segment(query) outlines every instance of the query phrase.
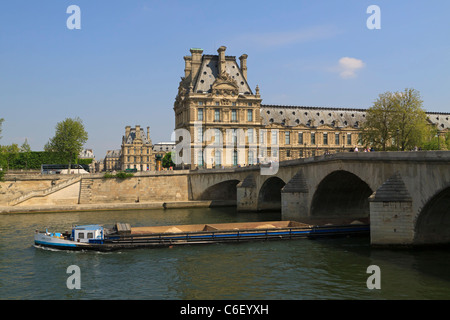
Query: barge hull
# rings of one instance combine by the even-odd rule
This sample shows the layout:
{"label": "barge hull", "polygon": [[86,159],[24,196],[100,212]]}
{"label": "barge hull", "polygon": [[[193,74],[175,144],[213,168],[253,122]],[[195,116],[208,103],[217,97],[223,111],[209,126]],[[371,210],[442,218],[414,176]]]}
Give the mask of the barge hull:
{"label": "barge hull", "polygon": [[309,239],[339,237],[344,237],[367,236],[370,230],[368,225],[360,225],[356,226],[315,227],[310,229],[270,230],[258,230],[258,233],[253,230],[242,230],[234,233],[226,232],[217,232],[205,234],[191,233],[175,234],[171,235],[167,234],[163,234],[131,236],[124,237],[117,239],[107,239],[101,244],[90,245],[90,249],[105,251],[142,248],[157,248],[184,245],[188,245],[230,243],[239,243],[261,241],[293,240],[300,239]]}
{"label": "barge hull", "polygon": [[222,243],[234,243],[256,241],[292,240],[304,238],[311,239],[329,237],[367,236],[371,230],[368,224],[313,226],[293,221],[276,221],[272,222],[240,223],[201,225],[188,225],[153,227],[138,227],[129,229],[123,234],[111,234],[100,240],[91,240],[87,243],[82,243],[66,240],[52,240],[36,238],[34,242],[38,245],[65,250],[82,250],[109,251],[127,249],[171,247],[171,246]]}

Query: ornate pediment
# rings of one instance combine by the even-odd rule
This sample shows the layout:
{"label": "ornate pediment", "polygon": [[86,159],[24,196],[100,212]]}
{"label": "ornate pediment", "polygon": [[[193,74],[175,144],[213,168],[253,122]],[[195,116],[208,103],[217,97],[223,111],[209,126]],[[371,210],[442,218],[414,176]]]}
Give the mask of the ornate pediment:
{"label": "ornate pediment", "polygon": [[217,95],[238,95],[239,93],[239,87],[237,83],[228,73],[224,72],[222,72],[216,79],[212,85],[212,93]]}

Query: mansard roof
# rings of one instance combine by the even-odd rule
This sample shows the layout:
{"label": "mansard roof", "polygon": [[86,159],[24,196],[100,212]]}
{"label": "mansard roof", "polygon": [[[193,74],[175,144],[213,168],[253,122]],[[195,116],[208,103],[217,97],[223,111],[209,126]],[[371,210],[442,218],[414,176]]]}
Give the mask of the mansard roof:
{"label": "mansard roof", "polygon": [[[214,83],[219,77],[219,55],[203,55],[201,64],[199,72],[197,77],[194,82],[193,87],[195,93],[211,93],[211,90]],[[230,78],[234,80],[237,85],[239,90],[239,94],[253,94],[251,90],[236,61],[236,56],[225,56],[225,71],[229,76]]]}
{"label": "mansard roof", "polygon": [[302,125],[309,127],[317,127],[325,125],[332,127],[350,127],[359,128],[365,119],[366,109],[331,108],[299,106],[261,105],[261,116],[263,125],[277,124],[281,124],[288,127],[292,127]]}
{"label": "mansard roof", "polygon": [[[280,124],[288,127],[302,125],[310,127],[316,127],[326,125],[333,127],[351,127],[358,128],[365,120],[367,109],[343,108],[316,107],[308,106],[294,106],[272,105],[261,105],[261,116],[263,125]],[[436,126],[440,130],[450,130],[450,113],[426,112],[429,122]]]}
{"label": "mansard roof", "polygon": [[428,119],[432,124],[436,125],[438,130],[449,130],[450,128],[450,113],[449,113],[428,112],[427,113]]}
{"label": "mansard roof", "polygon": [[107,150],[106,157],[107,158],[118,158],[120,157],[122,152],[120,151],[122,150],[118,149],[116,150]]}
{"label": "mansard roof", "polygon": [[125,144],[131,144],[138,138],[140,138],[141,139],[143,144],[151,144],[151,142],[148,138],[147,140],[147,136],[143,128],[139,128],[139,132],[136,132],[136,128],[131,128],[129,133],[128,136],[124,136],[124,140]]}

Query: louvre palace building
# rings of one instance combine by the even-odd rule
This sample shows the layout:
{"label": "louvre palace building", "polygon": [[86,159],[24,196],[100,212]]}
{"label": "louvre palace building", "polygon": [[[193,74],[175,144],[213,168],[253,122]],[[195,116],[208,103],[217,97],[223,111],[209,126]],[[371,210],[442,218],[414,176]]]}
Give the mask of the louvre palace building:
{"label": "louvre palace building", "polygon": [[[200,167],[206,168],[251,165],[269,160],[280,161],[346,151],[363,150],[371,147],[362,145],[361,141],[360,128],[365,118],[366,109],[329,108],[298,106],[266,105],[262,103],[261,93],[257,85],[253,91],[247,78],[247,54],[240,55],[238,64],[236,57],[225,55],[226,47],[220,46],[217,55],[203,54],[203,49],[190,48],[191,55],[184,57],[185,63],[184,75],[181,79],[174,105],[175,121],[175,129],[184,129],[190,135],[181,137],[177,134],[176,140],[177,144],[184,139],[190,139],[190,152],[183,154],[183,149],[178,156],[183,157],[183,163],[191,163],[191,168]],[[429,121],[442,132],[448,132],[450,125],[449,114],[427,112]]]}

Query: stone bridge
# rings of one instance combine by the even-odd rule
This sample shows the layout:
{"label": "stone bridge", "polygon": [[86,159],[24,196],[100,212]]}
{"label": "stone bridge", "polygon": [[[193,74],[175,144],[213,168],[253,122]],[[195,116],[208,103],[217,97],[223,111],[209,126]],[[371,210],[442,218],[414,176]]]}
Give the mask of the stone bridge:
{"label": "stone bridge", "polygon": [[260,166],[231,169],[203,170],[190,171],[190,200],[236,200],[238,211],[252,211],[281,210],[283,220],[294,220],[303,221],[347,219],[369,219],[371,227],[371,243],[377,245],[404,245],[450,243],[450,151],[429,151],[425,152],[394,152],[344,153],[280,162],[277,172],[271,175],[262,175]]}

